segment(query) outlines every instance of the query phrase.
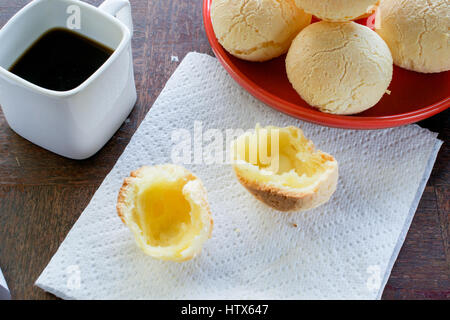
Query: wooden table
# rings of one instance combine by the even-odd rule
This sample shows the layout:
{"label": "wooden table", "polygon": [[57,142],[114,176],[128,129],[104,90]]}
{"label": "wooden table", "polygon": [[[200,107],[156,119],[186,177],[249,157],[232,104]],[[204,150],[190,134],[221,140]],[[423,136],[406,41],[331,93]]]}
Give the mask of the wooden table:
{"label": "wooden table", "polygon": [[[8,126],[0,111],[0,263],[14,299],[55,299],[55,297],[32,285],[45,267],[107,174],[111,169],[178,64],[171,61],[171,56],[178,56],[181,60],[190,50],[212,54],[203,29],[201,13],[201,0],[132,0],[135,28],[133,43],[135,69],[138,94],[137,104],[129,119],[99,153],[85,161],[68,160],[37,147],[14,133]],[[440,133],[440,138],[446,142],[441,150],[404,245],[401,251],[383,295],[384,299],[414,299],[431,298],[450,299],[450,150],[448,145],[450,129],[449,110],[419,124]],[[4,25],[28,0],[1,0],[0,5],[0,26]],[[100,4],[102,0],[90,0],[89,3]]]}

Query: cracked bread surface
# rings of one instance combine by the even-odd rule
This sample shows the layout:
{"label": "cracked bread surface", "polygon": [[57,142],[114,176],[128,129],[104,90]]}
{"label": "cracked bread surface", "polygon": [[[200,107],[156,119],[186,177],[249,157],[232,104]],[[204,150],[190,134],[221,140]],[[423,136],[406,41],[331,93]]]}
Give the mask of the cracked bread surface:
{"label": "cracked bread surface", "polygon": [[353,20],[371,11],[373,7],[379,0],[295,0],[296,5],[301,8],[306,12],[310,13],[322,20],[338,22]]}
{"label": "cracked bread surface", "polygon": [[381,1],[380,0],[375,4],[370,6],[367,11],[363,14],[352,20],[357,20],[367,18],[374,14],[376,12]]}
{"label": "cracked bread surface", "polygon": [[294,0],[213,0],[211,8],[211,18],[215,34],[220,44],[231,54],[241,59],[252,61],[266,61],[286,53],[294,37],[305,27],[311,23],[312,16],[295,6]]}
{"label": "cracked bread surface", "polygon": [[428,73],[433,73],[446,71],[450,70],[450,0],[383,0],[377,13],[376,31],[387,43],[392,53],[395,64],[403,68],[417,72]]}
{"label": "cracked bread surface", "polygon": [[345,22],[337,23],[321,21],[313,24],[304,29],[294,40],[286,58],[286,67],[288,78],[294,88],[307,103],[323,112],[343,115],[359,113],[372,107],[380,100],[385,93],[392,79],[393,69],[393,62],[391,54],[387,45],[376,33],[369,28],[353,22]]}

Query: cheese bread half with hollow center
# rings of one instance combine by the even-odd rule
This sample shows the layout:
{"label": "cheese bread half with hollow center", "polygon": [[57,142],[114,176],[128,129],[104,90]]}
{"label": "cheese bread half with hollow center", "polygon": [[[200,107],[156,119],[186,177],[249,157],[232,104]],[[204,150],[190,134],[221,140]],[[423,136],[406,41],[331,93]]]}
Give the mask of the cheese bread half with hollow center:
{"label": "cheese bread half with hollow center", "polygon": [[330,155],[314,148],[313,143],[304,136],[302,131],[295,127],[278,128],[271,126],[264,128],[257,126],[254,132],[248,132],[236,139],[232,145],[233,155],[233,166],[239,182],[258,199],[276,210],[283,211],[308,210],[316,207],[328,201],[336,190],[338,178],[338,162]]}
{"label": "cheese bread half with hollow center", "polygon": [[191,259],[201,252],[203,244],[212,234],[213,222],[207,198],[207,193],[201,181],[190,172],[181,166],[167,164],[150,167],[146,166],[133,172],[125,180],[119,193],[117,207],[118,215],[133,233],[137,244],[146,254],[158,259],[181,262]]}

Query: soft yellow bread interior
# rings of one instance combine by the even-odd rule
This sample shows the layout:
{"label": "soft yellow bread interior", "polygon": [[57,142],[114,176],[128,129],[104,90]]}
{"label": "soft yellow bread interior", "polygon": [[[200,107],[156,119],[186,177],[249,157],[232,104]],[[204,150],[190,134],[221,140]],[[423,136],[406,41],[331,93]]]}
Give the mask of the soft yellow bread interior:
{"label": "soft yellow bread interior", "polygon": [[235,152],[233,157],[236,162],[235,169],[248,180],[275,185],[276,186],[300,189],[313,185],[329,168],[329,163],[335,161],[331,156],[320,151],[316,151],[313,144],[305,137],[300,129],[293,127],[279,128],[270,126],[265,128],[257,126],[254,132],[243,135],[236,140],[233,148]]}
{"label": "soft yellow bread interior", "polygon": [[186,183],[185,179],[172,182],[162,181],[157,183],[153,183],[143,188],[139,193],[137,198],[135,210],[133,210],[133,218],[141,229],[146,240],[149,245],[165,247],[174,245],[188,241],[198,234],[201,228],[198,209],[195,204],[192,206],[183,194],[183,188]]}
{"label": "soft yellow bread interior", "polygon": [[183,261],[191,258],[200,251],[203,243],[211,234],[212,222],[204,188],[199,180],[182,167],[170,165],[152,167],[144,167],[133,173],[131,177],[127,178],[119,196],[118,210],[119,214],[134,234],[139,247],[151,256],[165,260]]}

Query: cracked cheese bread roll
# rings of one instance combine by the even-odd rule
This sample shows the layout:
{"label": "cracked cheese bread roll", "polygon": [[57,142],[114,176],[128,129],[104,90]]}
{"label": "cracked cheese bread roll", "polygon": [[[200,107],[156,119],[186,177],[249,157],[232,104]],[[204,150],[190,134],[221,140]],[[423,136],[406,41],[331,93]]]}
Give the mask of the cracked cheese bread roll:
{"label": "cracked cheese bread roll", "polygon": [[241,59],[252,61],[266,61],[286,53],[294,37],[306,26],[310,24],[312,16],[295,6],[294,0],[212,0],[211,14],[212,24],[217,38],[221,45],[231,54]]}
{"label": "cracked cheese bread roll", "polygon": [[330,21],[340,22],[352,20],[364,15],[372,10],[374,5],[380,0],[295,0],[296,5],[304,10],[305,12],[310,13],[323,20]]}
{"label": "cracked cheese bread roll", "polygon": [[207,193],[201,181],[186,169],[176,165],[167,164],[150,167],[143,167],[131,173],[130,177],[126,178],[119,193],[117,207],[118,215],[133,233],[137,244],[146,254],[158,259],[181,262],[191,259],[200,253],[204,242],[211,237],[213,223],[207,198]]}
{"label": "cracked cheese bread roll", "polygon": [[268,206],[280,211],[301,211],[314,208],[328,201],[336,190],[338,178],[338,162],[330,155],[314,148],[313,143],[305,137],[300,129],[293,127],[280,128],[271,126],[262,129],[258,124],[254,132],[248,132],[236,139],[232,146],[234,163],[233,168],[240,183],[253,195]]}
{"label": "cracked cheese bread roll", "polygon": [[376,31],[386,42],[391,50],[395,64],[409,70],[425,73],[433,73],[446,71],[450,70],[450,0],[410,0],[406,1],[392,0],[383,0],[377,13],[376,22]]}
{"label": "cracked cheese bread roll", "polygon": [[393,62],[391,54],[387,45],[376,33],[369,28],[353,22],[334,23],[322,21],[313,24],[304,29],[294,40],[286,58],[286,67],[288,78],[294,88],[307,103],[323,112],[346,115],[359,113],[372,107],[380,100],[385,93],[392,79],[393,69]]}

